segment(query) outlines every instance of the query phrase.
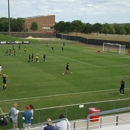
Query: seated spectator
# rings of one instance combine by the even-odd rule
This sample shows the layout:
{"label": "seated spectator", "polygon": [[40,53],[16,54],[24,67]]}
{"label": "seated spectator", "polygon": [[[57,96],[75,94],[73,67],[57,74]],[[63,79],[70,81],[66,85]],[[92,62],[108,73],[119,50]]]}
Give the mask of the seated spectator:
{"label": "seated spectator", "polygon": [[59,122],[55,124],[55,130],[70,130],[70,124],[67,118],[63,117],[65,116],[61,114],[59,117],[59,119],[64,119]]}
{"label": "seated spectator", "polygon": [[47,121],[47,126],[43,128],[45,129],[43,130],[55,130],[55,127],[53,126],[52,125],[51,119],[48,118]]}

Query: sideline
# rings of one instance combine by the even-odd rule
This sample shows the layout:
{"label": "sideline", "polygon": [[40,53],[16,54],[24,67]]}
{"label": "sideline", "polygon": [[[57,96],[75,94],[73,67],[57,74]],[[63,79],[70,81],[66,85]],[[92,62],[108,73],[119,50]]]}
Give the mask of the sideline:
{"label": "sideline", "polygon": [[[106,89],[108,90],[103,90],[93,91],[85,92],[71,93],[62,94],[52,95],[44,96],[30,97],[22,98],[16,99],[4,100],[0,100],[0,103],[5,102],[17,101],[22,100],[35,99],[41,98],[45,98],[48,97],[46,98],[52,97],[56,97],[61,96],[74,95],[83,94],[87,93],[85,94],[90,93],[96,93],[100,92],[98,93],[103,92],[107,92],[117,90],[117,91],[120,89]],[[130,88],[124,88],[126,89],[130,89]]]}

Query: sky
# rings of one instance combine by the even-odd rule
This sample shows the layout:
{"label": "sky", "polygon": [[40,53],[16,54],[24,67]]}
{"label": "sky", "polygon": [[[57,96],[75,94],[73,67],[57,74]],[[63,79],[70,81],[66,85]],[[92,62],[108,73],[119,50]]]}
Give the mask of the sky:
{"label": "sky", "polygon": [[[84,23],[88,23],[92,24],[99,23],[103,24],[104,23],[130,23],[130,0],[9,0],[10,6],[10,17],[14,18],[18,18],[22,17],[23,18],[36,16],[40,16],[55,15],[55,21],[57,22],[62,21],[67,22],[71,22],[75,20],[80,20]],[[8,17],[8,0],[0,0],[0,18],[3,17]]]}

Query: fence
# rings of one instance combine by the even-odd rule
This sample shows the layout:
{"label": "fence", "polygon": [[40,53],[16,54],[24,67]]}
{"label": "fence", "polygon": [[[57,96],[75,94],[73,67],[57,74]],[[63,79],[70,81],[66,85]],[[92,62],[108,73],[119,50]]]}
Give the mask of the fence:
{"label": "fence", "polygon": [[[95,102],[84,103],[68,105],[52,107],[36,109],[34,113],[34,118],[32,124],[34,124],[42,122],[46,122],[47,117],[48,118],[52,118],[50,119],[54,120],[58,119],[60,114],[62,114],[67,118],[70,120],[85,119],[89,113],[89,108],[96,107],[100,109],[100,111],[104,111],[114,109],[125,107],[129,107],[130,98],[126,99],[122,99],[116,100],[103,101]],[[21,117],[22,117],[22,112],[24,111],[20,111],[18,120],[19,122],[19,126],[20,124],[22,128],[22,121],[23,121]],[[2,112],[0,115],[3,115]],[[6,114],[8,113],[3,113]]]}

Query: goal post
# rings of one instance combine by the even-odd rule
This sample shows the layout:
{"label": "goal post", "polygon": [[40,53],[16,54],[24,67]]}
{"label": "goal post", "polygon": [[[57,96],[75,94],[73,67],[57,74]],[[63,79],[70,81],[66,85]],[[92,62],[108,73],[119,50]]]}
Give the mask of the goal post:
{"label": "goal post", "polygon": [[107,51],[108,52],[115,52],[119,54],[125,54],[126,46],[127,45],[123,45],[115,43],[103,43],[103,52]]}

